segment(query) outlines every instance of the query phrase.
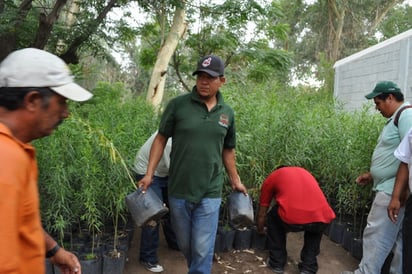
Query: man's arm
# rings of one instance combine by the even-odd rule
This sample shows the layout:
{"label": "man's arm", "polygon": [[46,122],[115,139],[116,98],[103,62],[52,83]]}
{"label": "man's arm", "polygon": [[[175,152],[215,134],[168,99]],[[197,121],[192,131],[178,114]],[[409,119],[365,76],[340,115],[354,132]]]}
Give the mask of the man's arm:
{"label": "man's arm", "polygon": [[238,174],[236,166],[235,153],[235,149],[223,149],[222,157],[225,168],[229,176],[231,182],[232,188],[233,189],[243,193],[247,196],[247,190],[245,186],[242,183]]}
{"label": "man's arm", "polygon": [[409,172],[407,163],[401,162],[398,169],[396,176],[392,197],[387,209],[388,213],[388,217],[390,218],[392,222],[396,223],[400,208],[404,203],[408,194],[408,186]]}
{"label": "man's arm", "polygon": [[77,257],[72,253],[59,246],[55,240],[45,231],[44,230],[46,249],[47,253],[46,254],[49,258],[52,264],[54,264],[59,267],[61,273],[68,274],[81,274],[81,266],[79,262]]}
{"label": "man's arm", "polygon": [[265,228],[264,230],[266,216],[268,208],[267,206],[260,206],[259,208],[256,225],[257,225],[257,232],[261,234],[264,234],[265,232]]}

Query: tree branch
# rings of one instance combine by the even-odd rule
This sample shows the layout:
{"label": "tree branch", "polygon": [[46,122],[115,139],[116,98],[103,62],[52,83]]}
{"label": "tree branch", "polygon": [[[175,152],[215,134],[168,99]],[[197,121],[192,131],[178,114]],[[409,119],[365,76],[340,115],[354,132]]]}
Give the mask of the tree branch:
{"label": "tree branch", "polygon": [[90,25],[85,27],[85,31],[80,33],[73,41],[69,46],[66,52],[60,56],[66,63],[78,64],[79,60],[77,55],[77,51],[84,42],[89,39],[89,36],[93,34],[106,17],[108,13],[116,4],[116,0],[110,0],[109,2],[95,20],[91,21]]}
{"label": "tree branch", "polygon": [[[0,61],[4,59],[9,53],[16,49],[17,33],[17,31],[24,20],[26,18],[29,11],[32,7],[32,1],[34,0],[23,0],[20,5],[15,20],[14,18],[14,23],[11,31],[5,33],[4,35],[0,36]],[[0,2],[4,5],[4,1]]]}
{"label": "tree branch", "polygon": [[380,11],[379,7],[376,11],[376,14],[374,19],[369,30],[369,33],[373,32],[381,22],[384,18],[390,9],[391,10],[395,5],[405,2],[402,0],[394,0],[387,3]]}
{"label": "tree branch", "polygon": [[42,49],[45,47],[50,36],[54,25],[58,18],[62,8],[64,7],[67,2],[67,0],[57,0],[50,14],[46,15],[45,11],[40,13],[39,20],[39,27],[32,45],[33,47]]}

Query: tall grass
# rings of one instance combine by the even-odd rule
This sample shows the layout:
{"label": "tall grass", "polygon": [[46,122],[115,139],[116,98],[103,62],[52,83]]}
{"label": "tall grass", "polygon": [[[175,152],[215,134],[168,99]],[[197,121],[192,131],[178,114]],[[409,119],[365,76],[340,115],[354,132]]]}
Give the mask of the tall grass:
{"label": "tall grass", "polygon": [[43,222],[48,231],[58,234],[62,243],[64,234],[74,230],[87,229],[91,232],[100,232],[104,224],[111,220],[116,223],[127,214],[125,207],[124,199],[127,194],[134,190],[134,183],[130,173],[135,155],[140,147],[156,128],[159,121],[152,107],[146,104],[145,99],[140,97],[135,98],[131,97],[121,84],[111,85],[101,83],[94,91],[93,99],[81,105],[75,104],[71,105],[71,117],[64,122],[52,136],[38,140],[33,144],[36,146],[40,172],[39,176],[41,196],[41,205]]}
{"label": "tall grass", "polygon": [[[363,209],[368,202],[370,189],[357,187],[353,181],[359,174],[368,170],[371,156],[384,120],[381,116],[368,107],[353,113],[345,112],[331,97],[329,92],[300,89],[287,88],[273,84],[266,84],[242,87],[228,84],[223,89],[224,99],[235,109],[237,134],[237,163],[242,180],[247,186],[253,198],[257,201],[262,181],[279,165],[295,165],[307,168],[318,180],[322,189],[330,200],[336,200],[336,211],[346,210],[352,213]],[[95,97],[86,103],[72,105],[72,115],[52,136],[36,141],[40,171],[41,204],[44,224],[49,231],[59,234],[62,239],[65,232],[77,227],[85,227],[91,231],[99,231],[108,217],[115,222],[126,214],[124,198],[127,193],[133,190],[133,183],[128,172],[139,148],[158,126],[159,118],[151,107],[146,104],[144,96],[135,98],[119,84],[112,85],[100,83],[94,91]],[[224,197],[230,192],[229,184],[225,184]]]}
{"label": "tall grass", "polygon": [[316,177],[327,196],[333,197],[338,193],[339,185],[354,184],[355,179],[359,174],[368,170],[371,156],[379,134],[385,120],[368,107],[356,112],[351,113],[344,111],[340,105],[332,99],[328,92],[324,92],[289,88],[273,85],[263,85],[249,87],[242,90],[228,88],[224,90],[225,98],[235,109],[237,134],[238,138],[237,157],[241,177],[246,185],[251,189],[256,199],[259,189],[265,177],[279,165],[293,165],[305,167]]}

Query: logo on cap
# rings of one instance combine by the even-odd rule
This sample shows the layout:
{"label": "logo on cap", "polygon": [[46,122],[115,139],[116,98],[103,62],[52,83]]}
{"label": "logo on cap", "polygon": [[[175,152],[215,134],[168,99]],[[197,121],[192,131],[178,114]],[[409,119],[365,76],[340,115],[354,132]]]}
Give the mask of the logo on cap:
{"label": "logo on cap", "polygon": [[208,67],[211,63],[212,59],[213,58],[209,57],[203,61],[202,64],[203,67]]}

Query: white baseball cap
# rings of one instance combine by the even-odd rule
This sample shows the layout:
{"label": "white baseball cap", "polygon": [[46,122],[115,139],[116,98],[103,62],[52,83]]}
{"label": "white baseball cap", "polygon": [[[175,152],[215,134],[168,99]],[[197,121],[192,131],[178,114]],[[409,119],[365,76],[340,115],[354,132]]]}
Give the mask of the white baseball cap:
{"label": "white baseball cap", "polygon": [[56,56],[46,51],[34,48],[24,48],[26,49],[17,50],[9,54],[0,64],[0,87],[47,87],[66,98],[75,101],[86,101],[94,95],[74,82],[74,76],[72,76],[69,68],[63,60]]}

